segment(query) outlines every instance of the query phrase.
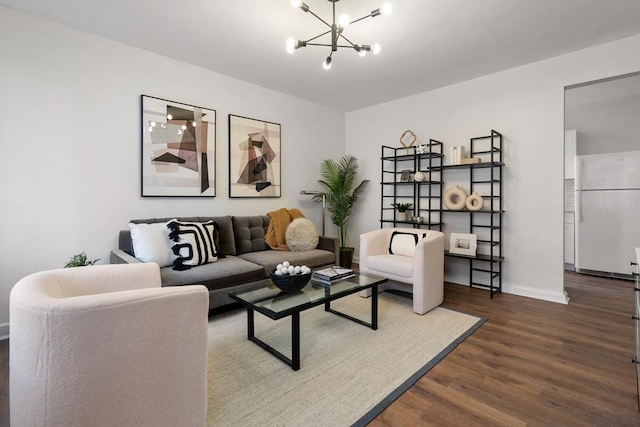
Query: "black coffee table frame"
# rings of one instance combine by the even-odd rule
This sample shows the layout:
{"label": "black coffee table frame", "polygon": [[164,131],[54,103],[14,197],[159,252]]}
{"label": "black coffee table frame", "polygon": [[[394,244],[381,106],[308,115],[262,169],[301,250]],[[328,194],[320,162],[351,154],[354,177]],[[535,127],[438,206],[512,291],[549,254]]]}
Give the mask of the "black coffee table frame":
{"label": "black coffee table frame", "polygon": [[[233,292],[228,295],[247,308],[247,317],[248,339],[276,357],[288,365],[295,371],[300,370],[300,312],[324,304],[324,310],[368,327],[374,330],[378,329],[378,285],[387,282],[387,278],[356,274],[356,277],[345,280],[332,285],[333,289],[311,282],[306,287],[324,289],[324,297],[297,305],[283,311],[277,312],[257,304],[272,299],[276,296],[287,295],[276,291],[267,292],[264,298],[253,301],[243,298],[249,291]],[[292,353],[293,357],[289,358],[255,336],[255,324],[254,320],[255,310],[273,320],[276,320],[291,316]],[[366,322],[338,311],[331,308],[330,302],[366,289],[371,289],[371,322]],[[266,290],[272,284],[270,280],[266,280],[262,285],[253,290]],[[359,285],[360,279],[369,279],[365,285]],[[342,290],[345,284],[354,286]],[[332,293],[335,289],[338,292]]]}

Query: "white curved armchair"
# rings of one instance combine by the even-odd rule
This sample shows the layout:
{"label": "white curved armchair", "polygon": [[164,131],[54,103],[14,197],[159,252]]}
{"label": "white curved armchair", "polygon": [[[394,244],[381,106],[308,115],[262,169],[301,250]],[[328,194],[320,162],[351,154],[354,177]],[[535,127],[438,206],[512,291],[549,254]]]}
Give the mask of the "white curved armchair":
{"label": "white curved armchair", "polygon": [[10,408],[11,424],[17,426],[205,426],[207,398],[206,383],[207,379],[208,291],[204,286],[162,287],[158,264],[108,265],[46,271],[27,276],[15,285],[10,294]]}
{"label": "white curved armchair", "polygon": [[[423,314],[443,303],[444,290],[444,234],[438,231],[409,228],[384,228],[360,235],[360,271],[386,277],[390,280],[378,290],[395,289],[413,293],[413,311],[419,314]],[[415,246],[415,251],[412,256],[390,254],[390,246],[391,238],[394,232],[417,234],[421,238]],[[361,292],[360,296],[370,296],[370,290]]]}

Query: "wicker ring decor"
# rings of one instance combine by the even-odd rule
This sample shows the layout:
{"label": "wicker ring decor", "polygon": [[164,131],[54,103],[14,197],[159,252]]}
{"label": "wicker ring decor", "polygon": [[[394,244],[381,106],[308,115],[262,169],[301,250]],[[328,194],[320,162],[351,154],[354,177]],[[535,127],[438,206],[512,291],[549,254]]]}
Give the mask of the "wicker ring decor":
{"label": "wicker ring decor", "polygon": [[468,194],[462,188],[457,185],[455,185],[445,192],[443,198],[443,202],[449,210],[462,210],[466,205]]}
{"label": "wicker ring decor", "polygon": [[[410,147],[416,142],[417,138],[415,134],[410,130],[406,130],[402,135],[400,138],[400,143],[405,147]],[[409,134],[408,136],[406,135]],[[404,137],[407,136],[406,138]]]}
{"label": "wicker ring decor", "polygon": [[471,211],[478,211],[482,209],[484,202],[483,198],[475,192],[473,192],[467,199],[465,204],[466,204],[467,209]]}

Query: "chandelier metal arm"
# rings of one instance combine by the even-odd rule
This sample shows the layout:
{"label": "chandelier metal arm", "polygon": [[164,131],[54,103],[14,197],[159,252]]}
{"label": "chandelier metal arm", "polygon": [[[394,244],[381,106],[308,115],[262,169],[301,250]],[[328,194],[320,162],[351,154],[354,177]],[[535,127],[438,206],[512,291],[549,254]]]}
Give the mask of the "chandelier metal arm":
{"label": "chandelier metal arm", "polygon": [[[341,33],[340,34],[339,32],[338,37],[340,37],[350,44],[352,46],[346,46],[348,47],[352,47],[356,45],[349,40]],[[339,47],[341,47],[340,45]]]}
{"label": "chandelier metal arm", "polygon": [[312,41],[327,34],[331,33],[331,30],[329,30],[310,39],[306,40],[307,44]]}
{"label": "chandelier metal arm", "polygon": [[313,12],[312,10],[308,9],[307,12],[311,13],[313,16],[322,22],[329,27],[331,27],[331,24],[328,23]]}
{"label": "chandelier metal arm", "polygon": [[352,21],[347,25],[351,25],[355,23],[371,17],[371,18],[375,17],[374,15],[370,14],[368,15],[366,15],[358,19]]}
{"label": "chandelier metal arm", "polygon": [[[332,45],[330,44],[311,43],[308,43],[307,46],[315,46],[328,47],[332,47]],[[340,48],[345,48],[354,49],[356,45],[338,45],[335,47]]]}

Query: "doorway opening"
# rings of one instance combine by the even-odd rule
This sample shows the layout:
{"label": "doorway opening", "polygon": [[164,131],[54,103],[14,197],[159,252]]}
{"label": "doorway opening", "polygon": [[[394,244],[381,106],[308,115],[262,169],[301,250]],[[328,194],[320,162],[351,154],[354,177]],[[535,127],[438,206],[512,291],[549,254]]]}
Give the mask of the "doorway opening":
{"label": "doorway opening", "polygon": [[640,247],[640,225],[637,219],[640,214],[640,113],[640,72],[572,86],[565,88],[565,153],[564,186],[564,256],[565,270],[599,276],[617,278],[632,278],[630,262],[635,259],[634,247]]}

